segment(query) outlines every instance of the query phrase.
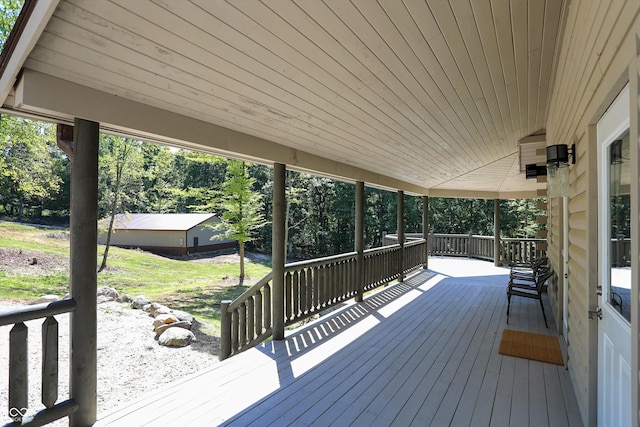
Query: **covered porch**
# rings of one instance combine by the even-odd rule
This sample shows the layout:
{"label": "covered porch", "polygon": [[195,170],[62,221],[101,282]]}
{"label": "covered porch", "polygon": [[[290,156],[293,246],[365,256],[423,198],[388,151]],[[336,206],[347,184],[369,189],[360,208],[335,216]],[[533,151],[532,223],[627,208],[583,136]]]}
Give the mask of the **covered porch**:
{"label": "covered porch", "polygon": [[288,331],[283,341],[272,341],[241,353],[195,375],[98,417],[98,426],[155,425],[159,422],[169,425],[422,425],[547,425],[578,426],[582,423],[568,371],[562,366],[506,356],[497,353],[504,328],[554,335],[557,327],[553,318],[549,316],[549,329],[545,328],[538,301],[513,298],[510,325],[506,324],[506,286],[509,270],[481,260],[441,258],[429,259],[429,269],[420,271],[403,282],[386,287],[365,297],[362,303],[350,302],[299,329]]}

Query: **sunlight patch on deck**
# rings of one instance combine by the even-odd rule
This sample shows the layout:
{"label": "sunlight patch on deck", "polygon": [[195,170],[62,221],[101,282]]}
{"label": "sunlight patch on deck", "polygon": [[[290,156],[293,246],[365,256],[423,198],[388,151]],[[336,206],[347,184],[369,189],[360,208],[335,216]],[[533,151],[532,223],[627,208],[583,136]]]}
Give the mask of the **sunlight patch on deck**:
{"label": "sunlight patch on deck", "polygon": [[378,310],[378,315],[388,318],[422,295],[426,291],[432,288],[446,277],[442,275],[437,275],[427,281],[416,289],[407,292]]}
{"label": "sunlight patch on deck", "polygon": [[296,378],[302,375],[330,358],[358,338],[362,336],[379,324],[381,322],[373,316],[369,315],[342,332],[338,333],[332,338],[312,349],[304,353],[291,361],[291,367],[293,375]]}

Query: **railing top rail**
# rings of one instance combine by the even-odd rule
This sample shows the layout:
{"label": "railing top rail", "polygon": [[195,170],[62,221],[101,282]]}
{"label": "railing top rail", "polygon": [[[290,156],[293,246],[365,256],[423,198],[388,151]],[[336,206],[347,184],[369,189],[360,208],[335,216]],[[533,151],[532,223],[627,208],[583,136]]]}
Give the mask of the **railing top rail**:
{"label": "railing top rail", "polygon": [[476,239],[485,240],[493,240],[494,238],[494,236],[490,236],[476,235],[472,235],[472,238]]}
{"label": "railing top rail", "polygon": [[369,255],[377,253],[383,253],[392,251],[400,248],[400,244],[394,244],[390,245],[364,250],[364,255]]}
{"label": "railing top rail", "polygon": [[52,316],[59,314],[70,312],[75,310],[77,306],[76,302],[73,298],[49,303],[35,304],[36,305],[18,307],[0,312],[0,326],[9,325],[37,319]]}
{"label": "railing top rail", "polygon": [[501,241],[506,242],[546,242],[546,239],[542,238],[501,238]]}
{"label": "railing top rail", "polygon": [[405,243],[405,248],[407,247],[416,246],[426,242],[426,240],[421,238],[419,239],[413,239],[410,241]]}
{"label": "railing top rail", "polygon": [[350,252],[348,253],[335,255],[326,257],[307,260],[291,263],[285,264],[285,272],[287,272],[299,269],[302,267],[312,267],[325,264],[347,260],[356,256],[357,256],[357,252]]}
{"label": "railing top rail", "polygon": [[251,287],[244,292],[233,301],[229,306],[228,310],[233,310],[239,307],[242,302],[246,300],[249,296],[253,295],[256,291],[260,289],[267,283],[272,279],[272,270],[259,280]]}

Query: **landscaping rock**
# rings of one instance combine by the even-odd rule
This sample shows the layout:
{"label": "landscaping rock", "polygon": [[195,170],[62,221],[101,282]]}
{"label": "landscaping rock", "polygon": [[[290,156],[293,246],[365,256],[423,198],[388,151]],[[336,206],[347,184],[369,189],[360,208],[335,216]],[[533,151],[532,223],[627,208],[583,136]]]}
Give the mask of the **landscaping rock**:
{"label": "landscaping rock", "polygon": [[50,294],[49,295],[45,295],[30,303],[31,304],[51,303],[59,300],[59,296]]}
{"label": "landscaping rock", "polygon": [[106,286],[102,286],[97,289],[97,297],[98,303],[113,301],[117,300],[119,295],[117,291],[113,288]]}
{"label": "landscaping rock", "polygon": [[165,324],[162,324],[155,328],[155,331],[157,335],[163,335],[161,334],[170,328],[177,327],[190,330],[192,326],[192,322],[183,321],[179,321],[177,322]]}
{"label": "landscaping rock", "polygon": [[194,317],[192,315],[185,311],[179,310],[171,310],[172,314],[176,317],[177,317],[179,321],[185,321],[191,323],[195,322],[194,321]]}
{"label": "landscaping rock", "polygon": [[174,316],[170,314],[159,314],[155,319],[153,323],[154,330],[155,329],[164,324],[168,324],[178,322],[178,319]]}
{"label": "landscaping rock", "polygon": [[158,341],[159,344],[164,346],[183,347],[188,345],[192,342],[196,340],[195,335],[189,330],[177,327],[173,327],[175,328],[170,328],[165,331],[159,336]]}
{"label": "landscaping rock", "polygon": [[114,300],[110,297],[109,297],[102,295],[98,295],[96,299],[97,304],[100,304],[113,301]]}
{"label": "landscaping rock", "polygon": [[117,301],[121,303],[125,303],[132,302],[132,300],[133,300],[131,296],[127,294],[121,294],[117,299]]}
{"label": "landscaping rock", "polygon": [[144,305],[149,305],[152,303],[143,296],[141,295],[135,298],[131,303],[131,307],[134,309],[143,309]]}
{"label": "landscaping rock", "polygon": [[150,314],[155,317],[161,314],[170,314],[171,310],[169,308],[158,303],[153,303],[150,305],[149,312]]}

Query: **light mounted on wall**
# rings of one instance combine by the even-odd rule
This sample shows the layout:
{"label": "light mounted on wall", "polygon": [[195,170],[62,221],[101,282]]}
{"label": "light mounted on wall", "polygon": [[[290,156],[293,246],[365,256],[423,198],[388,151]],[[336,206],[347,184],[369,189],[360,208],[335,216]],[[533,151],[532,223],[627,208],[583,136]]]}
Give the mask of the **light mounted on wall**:
{"label": "light mounted on wall", "polygon": [[538,177],[539,176],[546,176],[547,174],[547,170],[545,166],[539,166],[535,164],[527,164],[526,166],[525,173],[526,179],[533,179]]}
{"label": "light mounted on wall", "polygon": [[569,191],[569,164],[575,164],[575,143],[569,147],[565,144],[558,144],[546,147],[547,167],[547,193],[548,197],[567,196]]}

